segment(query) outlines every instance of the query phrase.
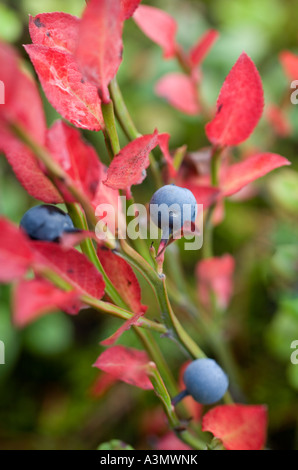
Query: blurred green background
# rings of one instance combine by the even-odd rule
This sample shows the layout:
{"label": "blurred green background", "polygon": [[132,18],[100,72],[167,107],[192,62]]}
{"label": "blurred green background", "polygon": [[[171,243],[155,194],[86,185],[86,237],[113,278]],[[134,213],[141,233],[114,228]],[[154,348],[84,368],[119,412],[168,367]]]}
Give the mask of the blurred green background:
{"label": "blurred green background", "polygon": [[[298,339],[298,182],[297,165],[298,143],[298,106],[289,105],[287,112],[293,127],[292,136],[285,138],[276,138],[264,118],[251,139],[241,147],[243,152],[253,146],[281,154],[293,162],[290,168],[279,170],[257,182],[258,196],[244,202],[226,201],[226,219],[216,228],[215,249],[217,255],[227,252],[235,255],[237,268],[235,293],[230,309],[221,320],[226,340],[230,345],[239,369],[245,400],[249,403],[266,403],[269,408],[269,432],[268,447],[275,449],[298,449],[298,365],[290,364],[291,342]],[[0,286],[0,339],[5,342],[6,364],[0,366],[0,449],[90,449],[112,438],[121,439],[137,448],[146,449],[154,442],[143,426],[143,413],[156,407],[158,403],[153,393],[141,391],[125,384],[117,384],[101,398],[95,398],[90,391],[99,372],[91,367],[102,349],[98,342],[113,332],[120,323],[90,310],[81,312],[76,318],[58,312],[43,318],[19,332],[10,323],[10,286]],[[220,37],[203,65],[202,94],[206,102],[213,106],[225,77],[243,49],[252,57],[261,74],[267,103],[279,103],[290,87],[277,57],[284,48],[298,54],[297,11],[296,0],[158,0],[146,3],[162,8],[174,16],[179,24],[178,41],[188,49],[205,30],[211,27],[219,29]],[[134,120],[142,133],[152,132],[155,127],[171,134],[171,148],[187,143],[189,150],[194,151],[205,146],[204,123],[200,118],[183,115],[154,95],[154,83],[166,72],[179,69],[176,61],[163,61],[161,49],[149,41],[130,19],[124,31],[124,59],[119,72],[119,83]],[[0,38],[15,44],[31,69],[22,44],[30,43],[28,31],[28,14],[57,11],[80,15],[85,5],[84,0],[0,0]],[[20,186],[5,159],[0,157],[0,212],[17,223],[27,209],[36,203]],[[168,361],[176,376],[184,359],[177,347],[165,339],[160,342]],[[200,256],[181,252],[188,284],[196,289],[193,269]],[[103,161],[107,161],[102,136],[86,131],[85,136],[95,145]],[[140,202],[148,202],[152,191],[149,180],[134,192]],[[150,304],[149,314],[154,318],[157,306],[153,303],[151,293],[143,283],[143,302]],[[49,126],[57,118],[57,114],[42,94]],[[122,344],[140,347],[132,332],[127,332],[121,339]],[[199,334],[195,339],[208,351],[204,336]]]}

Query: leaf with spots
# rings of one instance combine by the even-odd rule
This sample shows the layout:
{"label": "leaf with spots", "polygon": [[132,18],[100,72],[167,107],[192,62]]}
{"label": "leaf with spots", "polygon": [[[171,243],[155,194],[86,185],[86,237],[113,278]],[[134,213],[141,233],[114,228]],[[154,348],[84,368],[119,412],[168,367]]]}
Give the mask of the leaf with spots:
{"label": "leaf with spots", "polygon": [[82,294],[86,294],[97,299],[103,298],[105,286],[101,273],[99,273],[93,264],[89,261],[85,255],[74,249],[67,249],[60,246],[59,244],[46,242],[38,242],[32,241],[31,246],[34,250],[35,260],[34,265],[37,272],[41,272],[44,268],[48,268],[54,271],[69,284]]}
{"label": "leaf with spots", "polygon": [[76,53],[77,61],[85,79],[97,88],[99,94],[102,101],[107,104],[110,100],[108,87],[109,83],[116,74],[122,60],[122,43],[123,15],[120,0],[90,0],[83,14],[79,30],[79,38]]}
{"label": "leaf with spots", "polygon": [[202,430],[211,432],[216,438],[220,439],[227,450],[262,450],[266,442],[267,418],[267,410],[265,406],[261,405],[246,405],[235,404],[231,405],[225,405],[217,406],[206,413],[203,419],[202,426]]}
{"label": "leaf with spots", "polygon": [[68,291],[64,291],[56,287],[46,280],[44,279],[36,279],[32,280],[23,280],[19,282],[14,291],[13,302],[13,322],[18,327],[23,327],[44,315],[59,309],[71,314],[76,314],[80,310],[81,304],[79,300],[79,294],[76,290]]}
{"label": "leaf with spots", "polygon": [[158,144],[158,132],[157,130],[152,134],[146,135],[138,138],[126,145],[114,158],[108,170],[107,178],[103,183],[114,189],[126,189],[130,191],[131,186],[139,184],[146,178],[146,170],[150,163],[149,158],[150,153]]}
{"label": "leaf with spots", "polygon": [[108,373],[117,379],[146,390],[151,390],[153,387],[147,375],[147,368],[149,363],[149,359],[146,352],[122,346],[113,346],[102,353],[98,358],[94,365],[94,366],[103,371]]}
{"label": "leaf with spots", "polygon": [[35,17],[29,16],[29,31],[33,43],[36,44],[54,48],[59,48],[74,55],[77,44],[80,23],[80,19],[72,15],[61,12],[54,12],[52,13],[45,13],[39,14]]}
{"label": "leaf with spots", "polygon": [[52,105],[64,118],[68,120],[77,127],[85,129],[97,131],[103,128],[103,119],[101,111],[101,103],[97,92],[96,87],[85,81],[72,54],[61,49],[40,45],[26,45],[25,48],[30,57],[45,93],[49,101]]}
{"label": "leaf with spots", "polygon": [[20,278],[23,277],[33,262],[33,256],[30,245],[30,241],[22,231],[7,219],[3,217],[0,217],[0,282],[7,283]]}
{"label": "leaf with spots", "polygon": [[[50,128],[47,134],[47,146],[52,156],[68,175],[79,190],[84,193],[91,202],[95,196],[99,182],[101,172],[99,159],[93,147],[83,140],[79,131],[59,120]],[[64,189],[65,185],[61,184],[60,190],[67,202],[76,202],[76,200]]]}
{"label": "leaf with spots", "polygon": [[170,73],[162,77],[156,84],[155,89],[156,94],[166,99],[171,106],[186,114],[195,115],[200,112],[200,107],[198,99],[197,89],[195,81],[190,77],[182,73],[173,72],[175,73]]}
{"label": "leaf with spots", "polygon": [[145,5],[140,5],[134,13],[133,18],[143,33],[162,48],[164,56],[167,59],[174,57],[176,55],[177,47],[175,38],[177,30],[177,24],[172,16],[160,9]]}
{"label": "leaf with spots", "polygon": [[227,146],[235,146],[246,140],[251,134],[260,120],[263,111],[264,103],[264,99],[261,78],[252,60],[248,57],[246,53],[242,53],[227,77],[221,90],[217,103],[217,110],[215,118],[206,125],[206,133],[208,138],[213,145],[222,147]]}

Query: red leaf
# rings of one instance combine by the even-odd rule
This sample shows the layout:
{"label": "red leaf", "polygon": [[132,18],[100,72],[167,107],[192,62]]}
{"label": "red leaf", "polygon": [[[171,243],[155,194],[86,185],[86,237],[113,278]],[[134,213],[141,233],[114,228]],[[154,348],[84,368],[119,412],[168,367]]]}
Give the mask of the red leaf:
{"label": "red leaf", "polygon": [[183,451],[192,450],[190,446],[189,446],[183,442],[176,436],[174,432],[170,432],[164,436],[157,442],[156,449],[160,451],[164,450],[168,450]]}
{"label": "red leaf", "polygon": [[136,313],[145,313],[148,307],[141,304],[141,289],[136,276],[128,263],[122,258],[106,248],[102,246],[98,246],[98,257],[107,275],[125,302],[131,310]]}
{"label": "red leaf", "polygon": [[79,39],[76,54],[77,60],[84,77],[92,84],[96,86],[100,97],[104,103],[108,103],[110,99],[108,88],[109,83],[116,74],[122,59],[122,39],[123,15],[120,0],[90,0],[87,5],[82,18],[79,33]]}
{"label": "red leaf", "polygon": [[40,317],[56,309],[60,309],[66,311],[71,314],[77,314],[80,308],[80,303],[78,300],[79,294],[75,291],[71,291],[67,292],[59,289],[44,279],[35,279],[33,280],[22,280],[17,286],[14,292],[13,320],[15,325],[19,327],[23,327]]}
{"label": "red leaf", "polygon": [[8,283],[23,276],[30,266],[33,260],[33,257],[28,239],[22,231],[8,220],[3,217],[0,217],[0,282]]}
{"label": "red leaf", "polygon": [[283,51],[280,55],[280,60],[283,68],[286,75],[291,81],[298,80],[298,55],[293,54],[289,51]]}
{"label": "red leaf", "polygon": [[145,5],[140,5],[133,15],[135,21],[144,34],[150,38],[154,42],[160,46],[163,50],[164,57],[168,59],[175,56],[177,49],[175,38],[177,29],[177,24],[173,17],[164,11],[157,8]]}
{"label": "red leaf", "polygon": [[47,267],[55,271],[60,276],[68,282],[81,293],[86,294],[99,299],[104,295],[104,291],[105,285],[101,275],[90,261],[81,253],[74,249],[66,249],[55,243],[43,242],[31,242],[31,245],[35,252],[35,266],[38,271],[41,268]]}
{"label": "red leaf", "polygon": [[141,2],[141,0],[121,0],[121,3],[122,9],[125,19],[127,19],[131,17]]}
{"label": "red leaf", "polygon": [[197,184],[193,181],[188,182],[188,180],[179,180],[177,183],[178,186],[184,187],[190,190],[196,198],[197,204],[203,204],[203,211],[216,201],[217,198],[220,193],[220,191],[217,187],[205,186]]}
{"label": "red leaf", "polygon": [[108,374],[100,372],[100,376],[96,379],[91,388],[90,393],[93,397],[101,398],[112,386],[117,380],[116,378]]}
{"label": "red leaf", "polygon": [[61,12],[55,12],[53,13],[43,13],[33,17],[29,14],[29,31],[33,43],[54,48],[60,48],[63,50],[74,54],[76,48],[80,22],[80,19],[74,16]]}
{"label": "red leaf", "polygon": [[144,312],[141,311],[133,316],[132,318],[123,323],[121,327],[117,330],[110,336],[101,342],[102,345],[106,346],[110,346],[114,345],[124,332],[129,330],[132,326],[137,325],[140,318],[140,317],[144,315]]}
{"label": "red leaf", "polygon": [[170,178],[174,178],[176,176],[177,172],[174,166],[172,157],[169,150],[169,145],[170,135],[167,133],[162,133],[164,134],[159,134],[158,139],[159,145],[164,157],[167,164]]}
{"label": "red leaf", "polygon": [[[73,181],[78,189],[82,192],[92,201],[96,193],[101,171],[98,157],[93,147],[83,140],[79,131],[59,120],[54,123],[47,135],[47,146],[53,157],[69,176]],[[63,193],[65,199],[69,202],[75,202],[75,199],[67,192],[63,191],[64,185],[61,185],[60,191]]]}
{"label": "red leaf", "polygon": [[101,111],[101,105],[96,88],[92,85],[84,80],[72,54],[61,49],[38,45],[27,45],[25,48],[33,64],[45,93],[49,101],[52,105],[62,116],[73,124],[78,127],[96,131],[100,130],[103,126],[103,119]]}
{"label": "red leaf", "polygon": [[[52,183],[43,172],[38,162],[33,154],[28,150],[26,146],[19,142],[13,137],[5,135],[0,144],[0,151],[1,149],[1,144],[6,157],[19,181],[28,193],[33,197],[46,203],[55,204],[64,202],[61,196]],[[0,137],[1,135],[1,129],[0,131]]]}
{"label": "red leaf", "polygon": [[152,134],[146,135],[138,138],[131,142],[120,151],[113,160],[108,170],[107,178],[103,183],[114,189],[126,189],[130,190],[131,186],[142,183],[146,176],[145,170],[149,165],[149,155],[152,149],[158,145],[158,132],[157,130]]}
{"label": "red leaf", "polygon": [[215,257],[202,260],[197,264],[196,271],[198,283],[198,290],[200,299],[203,305],[208,308],[210,305],[212,293],[215,296],[217,304],[220,309],[226,309],[233,293],[233,278],[235,266],[234,258],[231,255],[227,254],[220,257]]}
{"label": "red leaf", "polygon": [[146,390],[154,389],[146,373],[146,368],[149,362],[149,359],[146,352],[122,346],[113,346],[102,353],[98,358],[94,366],[108,373],[117,379]]}
{"label": "red leaf", "polygon": [[286,137],[290,135],[292,131],[291,123],[289,122],[288,118],[283,109],[275,105],[271,104],[267,109],[266,114],[267,119],[276,134],[281,137]]}
{"label": "red leaf", "polygon": [[227,450],[263,450],[266,440],[267,416],[267,411],[265,406],[259,405],[242,405],[234,404],[232,405],[222,405],[214,408],[207,412],[203,419],[202,430],[211,432],[216,437],[222,440],[223,444]]}
{"label": "red leaf", "polygon": [[250,136],[257,124],[262,114],[264,103],[262,84],[259,74],[252,60],[243,52],[240,57],[230,72],[225,81],[221,90],[217,103],[217,112],[215,118],[205,126],[208,139],[215,145],[222,146],[235,146],[246,140]]}
{"label": "red leaf", "polygon": [[54,203],[63,202],[62,198],[50,180],[46,177],[33,154],[13,134],[9,129],[8,124],[12,123],[22,127],[31,138],[40,145],[44,144],[46,125],[41,100],[35,83],[28,74],[20,70],[19,63],[19,59],[13,48],[0,42],[0,61],[2,65],[0,72],[0,80],[4,83],[5,89],[5,104],[0,105],[0,151],[4,152],[18,179],[30,195],[45,202]]}
{"label": "red leaf", "polygon": [[222,178],[221,185],[222,192],[224,196],[230,196],[236,193],[249,183],[265,175],[271,171],[282,166],[288,165],[292,164],[287,159],[277,154],[267,153],[262,153],[246,158],[244,161],[234,164],[227,168]]}
{"label": "red leaf", "polygon": [[121,296],[124,301],[132,312],[145,314],[147,307],[141,304],[141,289],[136,276],[131,267],[126,261],[116,254],[103,246],[99,246],[97,251],[99,259],[107,275]]}
{"label": "red leaf", "polygon": [[189,53],[189,58],[191,66],[195,67],[201,64],[208,53],[217,39],[218,39],[219,35],[218,31],[214,30],[215,29],[210,29],[204,34],[192,48]]}
{"label": "red leaf", "polygon": [[155,86],[155,90],[156,94],[164,98],[175,108],[187,114],[192,115],[198,114],[200,110],[196,86],[195,82],[191,78],[184,74],[180,73],[169,73],[160,79]]}

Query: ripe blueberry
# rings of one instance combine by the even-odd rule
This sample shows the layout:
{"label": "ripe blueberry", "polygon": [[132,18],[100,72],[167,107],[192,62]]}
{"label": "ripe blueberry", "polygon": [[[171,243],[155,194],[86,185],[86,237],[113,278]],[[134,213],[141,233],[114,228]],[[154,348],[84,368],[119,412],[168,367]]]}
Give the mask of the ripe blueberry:
{"label": "ripe blueberry", "polygon": [[163,232],[163,238],[165,238],[174,230],[178,230],[187,222],[195,222],[197,211],[197,205],[196,200],[192,192],[186,188],[182,188],[172,184],[170,185],[166,185],[157,190],[153,195],[150,202],[150,216],[152,220]]}
{"label": "ripe blueberry", "polygon": [[203,359],[198,359],[190,363],[185,370],[183,378],[188,393],[198,402],[202,404],[212,404],[220,400],[224,395],[228,388],[229,382],[227,376],[218,364],[214,360],[207,358],[201,358]]}
{"label": "ripe blueberry", "polygon": [[38,240],[55,242],[59,241],[59,239],[64,232],[70,232],[75,231],[75,229],[72,221],[68,214],[64,212],[60,209],[54,206],[48,205],[40,205],[31,208],[24,214],[19,225],[27,234],[32,240]]}

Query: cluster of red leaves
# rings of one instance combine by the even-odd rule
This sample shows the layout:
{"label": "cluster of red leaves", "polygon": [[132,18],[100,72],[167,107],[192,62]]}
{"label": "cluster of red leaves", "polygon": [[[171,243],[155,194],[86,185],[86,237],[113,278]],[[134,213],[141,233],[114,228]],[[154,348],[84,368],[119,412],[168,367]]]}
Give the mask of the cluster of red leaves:
{"label": "cluster of red leaves", "polygon": [[[63,117],[79,128],[99,131],[104,128],[102,105],[110,102],[108,85],[115,76],[122,59],[122,33],[124,21],[132,16],[144,33],[162,48],[165,58],[178,58],[188,72],[167,74],[156,84],[156,92],[167,99],[173,106],[188,114],[198,114],[201,109],[196,88],[201,77],[199,67],[219,35],[215,30],[208,30],[187,53],[176,42],[177,23],[169,14],[155,8],[139,4],[141,0],[90,0],[81,19],[62,13],[45,13],[30,18],[29,29],[33,44],[25,46],[49,101]],[[109,202],[115,206],[119,188],[129,193],[132,185],[139,184],[144,180],[151,150],[159,145],[167,162],[170,176],[178,185],[189,188],[205,207],[217,203],[219,208],[223,198],[233,195],[250,183],[278,167],[290,164],[285,158],[277,154],[257,152],[237,163],[222,165],[218,188],[211,187],[210,173],[191,175],[182,166],[178,172],[175,168],[168,147],[170,135],[156,132],[138,138],[122,149],[107,170],[99,160],[94,149],[81,138],[80,132],[59,120],[48,130],[36,85],[20,65],[18,56],[9,46],[0,43],[1,74],[0,79],[5,83],[6,101],[0,111],[0,150],[4,152],[18,179],[28,192],[37,199],[50,203],[73,202],[73,197],[62,182],[55,181],[58,191],[45,170],[32,153],[16,136],[12,129],[18,127],[24,130],[30,140],[48,152],[52,158],[63,170],[69,179],[94,207],[101,202]],[[103,297],[105,285],[101,275],[86,257],[73,248],[51,243],[33,242],[5,218],[0,218],[0,282],[16,282],[13,319],[16,325],[21,326],[56,308],[75,315],[83,306],[82,297],[87,296],[99,299]],[[215,116],[206,126],[206,134],[212,145],[208,159],[213,158],[215,151],[241,144],[252,134],[262,115],[264,103],[261,79],[253,61],[243,52],[227,77],[220,92]],[[215,407],[203,416],[202,429],[221,439],[227,449],[262,449],[265,443],[266,411],[262,406],[224,405]],[[122,332],[139,323],[147,308],[142,305],[140,287],[132,268],[116,254],[99,247],[98,256],[108,276],[127,304],[134,316],[102,344],[113,345]],[[94,366],[107,373],[104,387],[118,379],[145,389],[153,389],[147,373],[149,359],[144,352],[118,346],[112,346],[100,355]],[[233,292],[232,283],[234,260],[228,255],[201,262],[197,268],[200,300],[207,306],[213,294],[220,308],[226,308]],[[290,79],[297,79],[298,57],[285,51],[280,57],[285,72]],[[272,123],[284,136],[289,130],[281,111],[273,108],[269,114]],[[70,287],[64,291],[42,277],[47,272],[53,272]],[[192,415],[199,421],[202,409],[189,400],[187,405]],[[172,435],[164,437],[172,442],[160,443],[159,448],[166,448],[173,444]],[[30,268],[35,272],[35,278],[29,280],[24,277]]]}

